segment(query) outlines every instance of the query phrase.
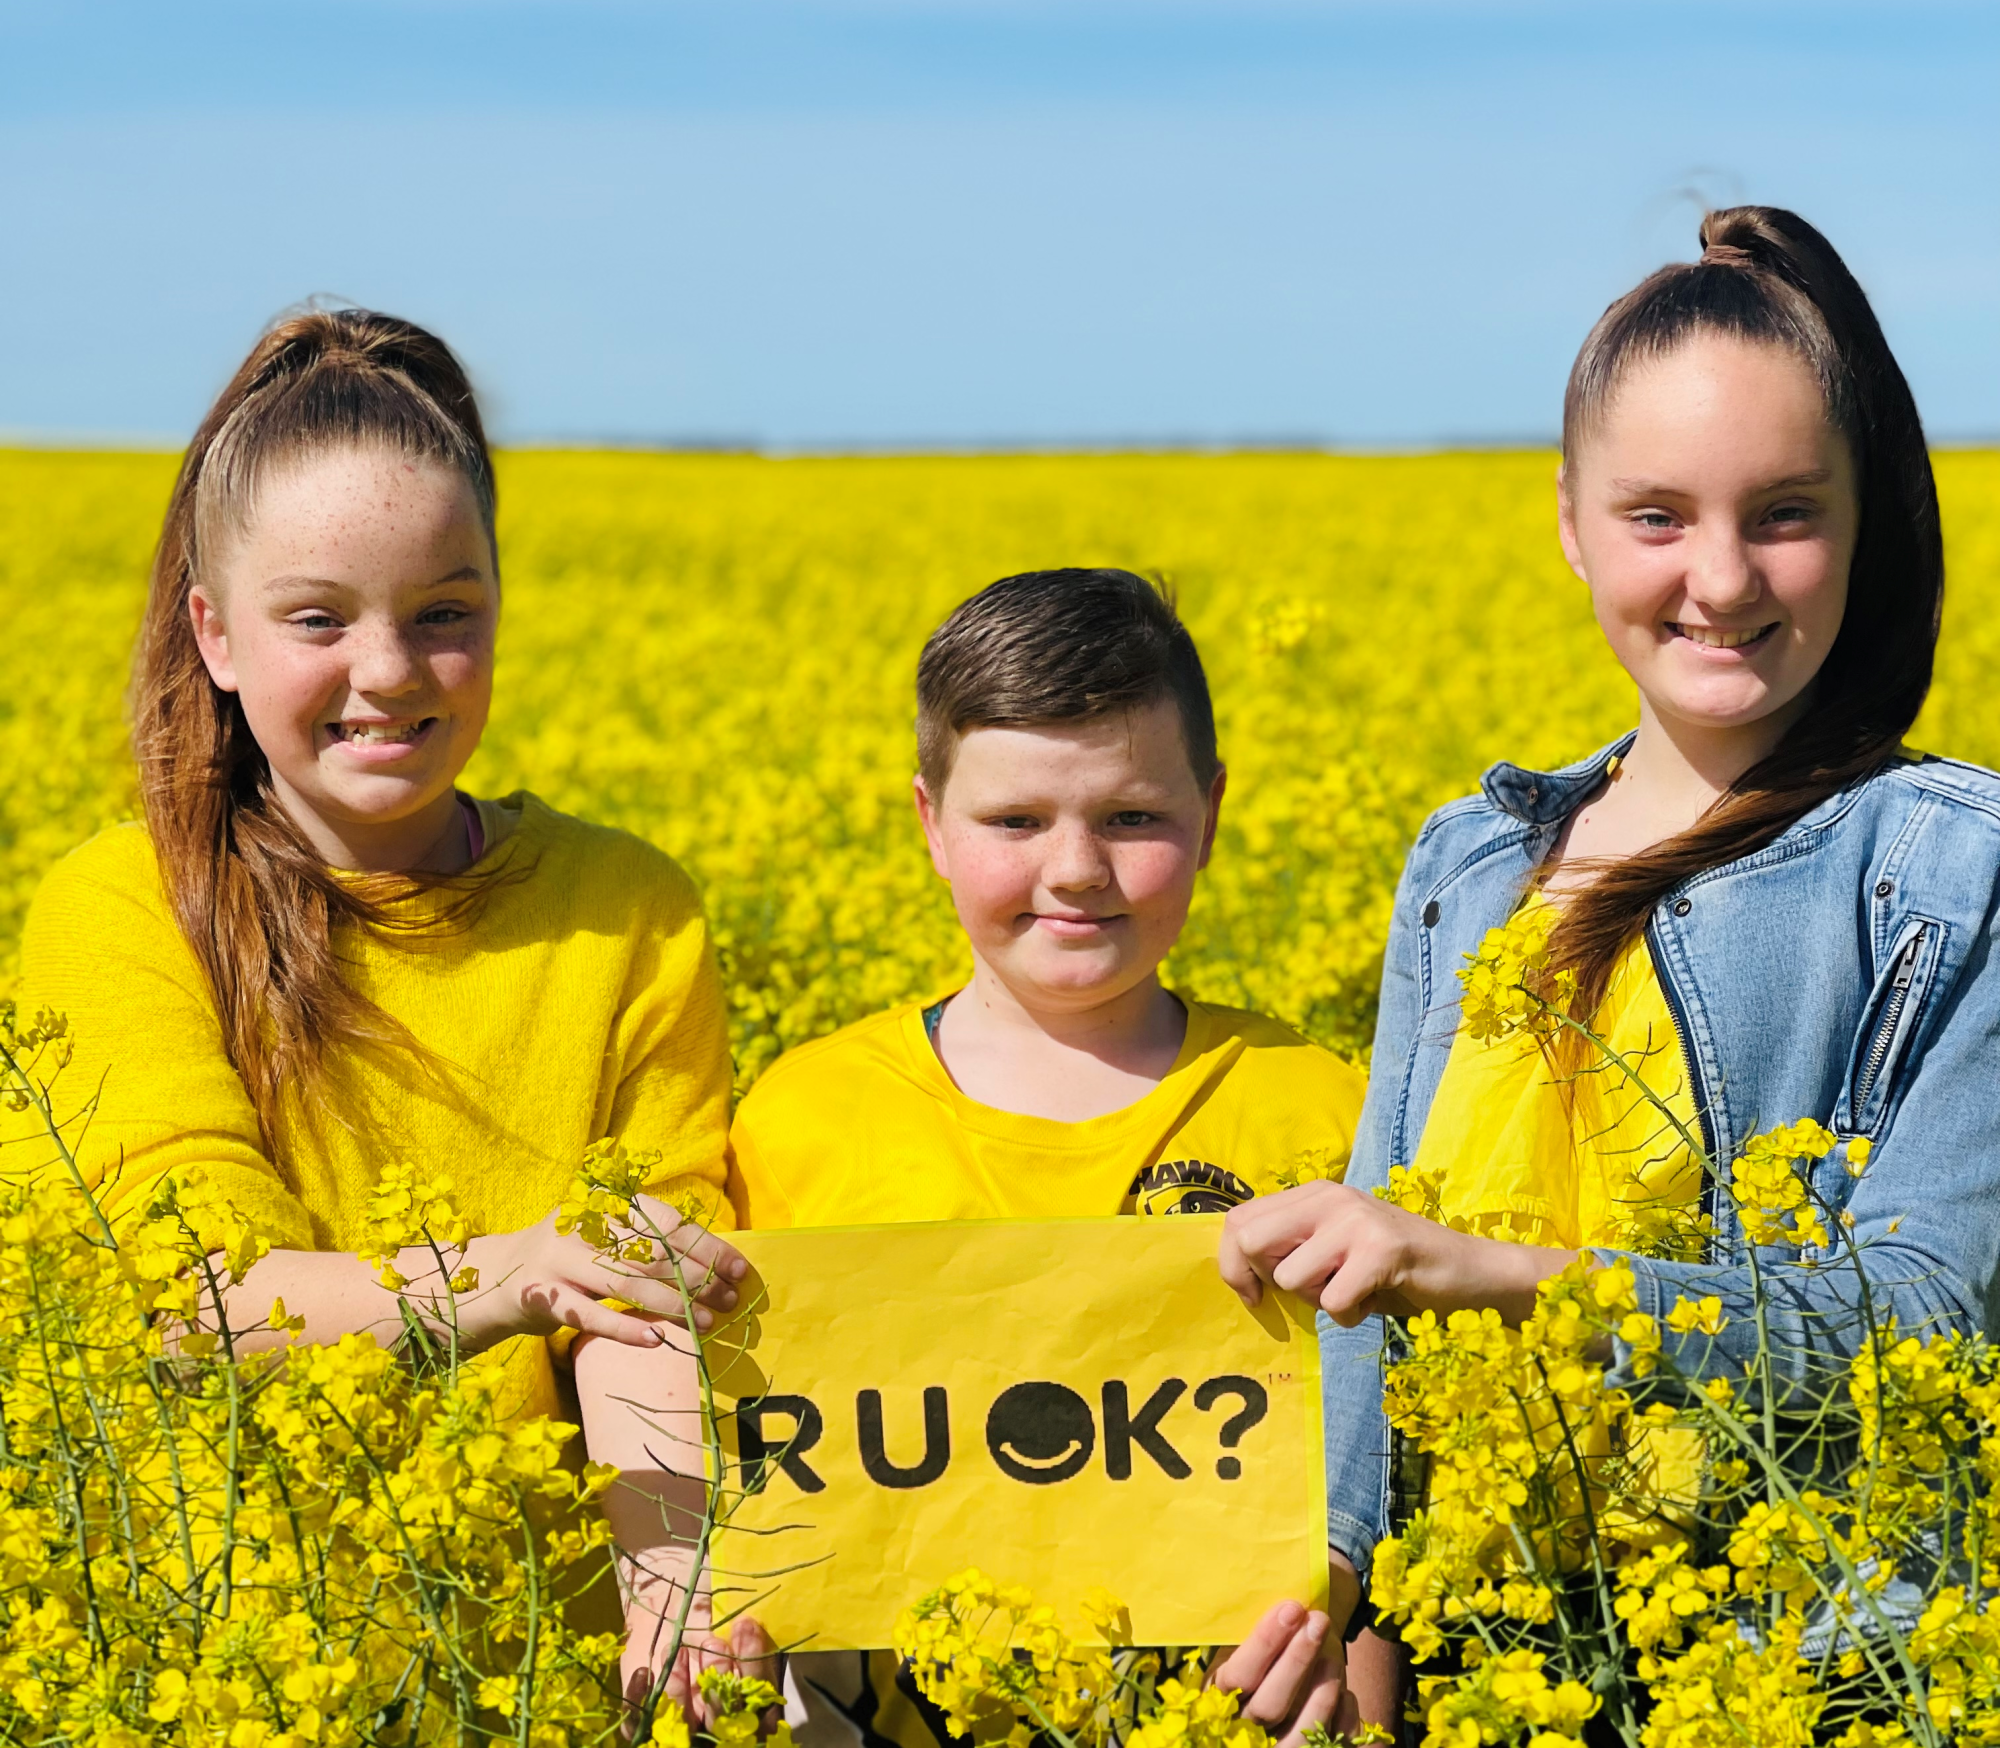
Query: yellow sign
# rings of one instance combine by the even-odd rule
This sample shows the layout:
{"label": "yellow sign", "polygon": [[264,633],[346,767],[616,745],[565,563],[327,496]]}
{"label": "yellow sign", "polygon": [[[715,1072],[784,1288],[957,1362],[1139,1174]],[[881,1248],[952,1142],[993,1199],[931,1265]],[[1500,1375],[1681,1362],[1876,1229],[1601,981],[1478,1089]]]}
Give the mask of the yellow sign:
{"label": "yellow sign", "polygon": [[731,1236],[754,1265],[748,1311],[709,1339],[728,1474],[728,1520],[714,1550],[718,1610],[748,1606],[781,1645],[822,1649],[884,1648],[902,1609],[967,1565],[1027,1588],[1081,1631],[1074,1603],[1097,1585],[1126,1602],[1138,1644],[1234,1643],[1278,1599],[1322,1604],[1327,1580],[1317,1343],[1309,1310],[1289,1298],[1248,1312],[1216,1272],[1220,1215],[1031,1222],[997,1221],[747,1232]]}

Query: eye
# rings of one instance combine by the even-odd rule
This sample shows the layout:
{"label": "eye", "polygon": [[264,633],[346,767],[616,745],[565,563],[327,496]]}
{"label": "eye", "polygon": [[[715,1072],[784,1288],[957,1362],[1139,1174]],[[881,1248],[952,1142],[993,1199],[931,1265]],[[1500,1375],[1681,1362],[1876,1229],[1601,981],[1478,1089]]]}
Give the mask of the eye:
{"label": "eye", "polygon": [[445,625],[457,623],[472,617],[472,610],[457,604],[445,603],[427,609],[418,616],[417,623],[428,625]]}
{"label": "eye", "polygon": [[1035,816],[1024,814],[1005,814],[989,818],[986,823],[999,829],[1013,831],[1033,830],[1041,823]]}
{"label": "eye", "polygon": [[1159,816],[1151,812],[1143,810],[1131,809],[1118,812],[1110,817],[1108,824],[1115,829],[1139,829],[1155,823]]}
{"label": "eye", "polygon": [[1767,514],[1767,520],[1789,525],[1798,525],[1812,520],[1816,514],[1816,506],[1794,503],[1774,506]]}
{"label": "eye", "polygon": [[314,611],[298,615],[290,623],[301,629],[314,632],[332,631],[340,629],[340,621],[330,613]]}
{"label": "eye", "polygon": [[1644,509],[1634,513],[1631,519],[1635,525],[1649,531],[1671,531],[1676,525],[1676,520],[1670,512],[1657,509]]}

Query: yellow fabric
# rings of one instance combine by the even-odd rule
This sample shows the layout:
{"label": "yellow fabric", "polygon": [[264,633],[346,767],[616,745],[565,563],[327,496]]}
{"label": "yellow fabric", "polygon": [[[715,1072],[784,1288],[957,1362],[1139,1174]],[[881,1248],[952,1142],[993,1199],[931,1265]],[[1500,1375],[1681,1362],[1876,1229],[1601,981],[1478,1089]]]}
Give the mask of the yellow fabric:
{"label": "yellow fabric", "polygon": [[[1586,1042],[1572,1060],[1559,1045],[1520,1036],[1481,1043],[1462,1029],[1455,1038],[1417,1151],[1417,1173],[1437,1173],[1441,1215],[1470,1231],[1553,1248],[1612,1247],[1664,1255],[1689,1253],[1703,1186],[1698,1162],[1677,1130],[1615,1063],[1603,1062]],[[1698,1136],[1698,1113],[1672,1013],[1643,936],[1629,944],[1616,963],[1591,1027],[1690,1133]],[[1649,1478],[1649,1491],[1663,1520],[1683,1522],[1698,1497],[1705,1450],[1699,1435],[1682,1428],[1643,1428],[1627,1454]],[[1631,1540],[1650,1541],[1656,1526],[1643,1516],[1622,1532]],[[1540,893],[1530,893],[1525,905],[1548,903]]]}
{"label": "yellow fabric", "polygon": [[[1481,1043],[1462,1029],[1455,1039],[1413,1163],[1420,1174],[1437,1173],[1444,1216],[1470,1230],[1563,1249],[1594,1245],[1656,1249],[1699,1202],[1700,1169],[1678,1132],[1615,1065],[1595,1063],[1587,1045],[1572,1063],[1559,1044],[1521,1036]],[[1693,1134],[1699,1122],[1675,1024],[1643,937],[1629,945],[1616,964],[1592,1026]],[[1530,905],[1548,902],[1532,893]]]}
{"label": "yellow fabric", "polygon": [[[899,1007],[788,1053],[765,1072],[742,1102],[732,1127],[730,1190],[741,1226],[755,1228],[949,1220],[1218,1211],[1276,1188],[1290,1171],[1337,1179],[1344,1173],[1366,1085],[1359,1071],[1273,1020],[1186,999],[1187,1033],[1172,1069],[1150,1093],[1124,1110],[1075,1124],[999,1111],[964,1097],[947,1074],[929,1038],[922,1002]],[[872,1740],[910,1748],[946,1748],[952,1738],[888,1652],[808,1652],[792,1660],[812,1717],[797,1739],[807,1748]]]}
{"label": "yellow fabric", "polygon": [[1189,999],[1186,1037],[1172,1069],[1152,1091],[1128,1108],[1074,1124],[1000,1111],[964,1097],[944,1069],[925,1029],[922,1004],[903,1005],[788,1053],[766,1071],[743,1101],[731,1131],[731,1193],[740,1226],[759,1227],[1220,1210],[1276,1188],[1288,1169],[1337,1179],[1345,1169],[1365,1085],[1357,1070],[1273,1020]]}
{"label": "yellow fabric", "polygon": [[[139,825],[109,829],[72,854],[48,874],[26,921],[19,1003],[29,1013],[46,1004],[70,1016],[76,1051],[55,1092],[59,1114],[100,1095],[77,1151],[113,1218],[139,1212],[162,1174],[199,1165],[287,1248],[355,1250],[368,1196],[386,1162],[408,1161],[451,1178],[474,1233],[531,1226],[557,1203],[588,1143],[609,1136],[663,1155],[653,1188],[697,1191],[729,1227],[723,1160],[731,1079],[722,998],[697,891],[674,861],[633,837],[566,817],[526,794],[480,804],[487,849],[475,869],[500,875],[473,922],[386,940],[358,935],[343,944],[355,987],[410,1029],[436,1064],[428,1073],[405,1051],[340,1049],[328,1061],[331,1122],[286,1125],[268,1156],[246,1091],[226,1056],[208,983],[169,910],[149,836]],[[513,1412],[556,1412],[561,1402],[545,1343],[520,1338],[505,1357]]]}

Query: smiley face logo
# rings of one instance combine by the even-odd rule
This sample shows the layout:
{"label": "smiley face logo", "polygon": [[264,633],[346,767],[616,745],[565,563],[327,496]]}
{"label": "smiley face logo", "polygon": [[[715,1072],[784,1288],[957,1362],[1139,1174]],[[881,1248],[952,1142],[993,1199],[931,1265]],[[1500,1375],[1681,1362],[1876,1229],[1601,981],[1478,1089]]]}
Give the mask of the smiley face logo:
{"label": "smiley face logo", "polygon": [[998,1468],[1012,1479],[1035,1485],[1058,1483],[1079,1473],[1092,1457],[1097,1433],[1090,1405],[1081,1395],[1057,1383],[1036,1381],[1012,1385],[993,1402],[986,1420],[986,1444]]}

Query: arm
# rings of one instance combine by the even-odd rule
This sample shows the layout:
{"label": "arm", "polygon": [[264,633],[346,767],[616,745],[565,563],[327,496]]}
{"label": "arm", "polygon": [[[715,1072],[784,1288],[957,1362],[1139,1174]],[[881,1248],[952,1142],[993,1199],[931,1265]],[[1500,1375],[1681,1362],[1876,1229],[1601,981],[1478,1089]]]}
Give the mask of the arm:
{"label": "arm", "polygon": [[[548,1334],[566,1327],[628,1347],[655,1348],[666,1338],[659,1322],[684,1323],[687,1313],[675,1275],[676,1265],[697,1296],[691,1317],[699,1330],[736,1304],[735,1286],[749,1266],[733,1248],[652,1198],[640,1198],[634,1213],[665,1238],[674,1255],[643,1264],[607,1264],[579,1237],[556,1232],[554,1212],[529,1229],[474,1237],[450,1263],[475,1270],[478,1284],[450,1301],[461,1353],[477,1353],[517,1334]],[[349,1332],[373,1333],[386,1343],[400,1331],[405,1303],[441,1335],[447,1327],[446,1283],[435,1252],[415,1246],[399,1252],[393,1266],[408,1284],[398,1293],[381,1284],[375,1265],[350,1252],[273,1250],[223,1295],[237,1349],[252,1352],[293,1338],[267,1326],[269,1307],[281,1297],[289,1314],[305,1318],[301,1339],[330,1344]],[[644,1316],[621,1312],[601,1302],[614,1297],[639,1307]]]}
{"label": "arm", "polygon": [[[1641,1309],[1661,1320],[1665,1359],[1689,1377],[1742,1376],[1764,1342],[1779,1385],[1811,1384],[1854,1357],[1871,1329],[1892,1318],[1903,1333],[1989,1328],[2000,1271],[2000,1105],[1985,1094],[2000,1050],[2000,974],[1990,924],[1937,1018],[1922,1056],[1902,1070],[1907,1083],[1858,1185],[1846,1176],[1837,1153],[1821,1163],[1814,1182],[1864,1256],[1857,1270],[1845,1242],[1811,1264],[1769,1245],[1760,1251],[1757,1276],[1746,1261],[1668,1262],[1605,1249],[1592,1253],[1633,1269]],[[1225,1231],[1223,1273],[1252,1304],[1265,1281],[1314,1297],[1338,1324],[1353,1325],[1370,1316],[1491,1306],[1517,1321],[1532,1307],[1535,1285],[1573,1260],[1570,1253],[1467,1237],[1333,1185],[1309,1185],[1233,1210]],[[1730,1321],[1719,1336],[1674,1337],[1663,1325],[1677,1298],[1719,1297]],[[1617,1343],[1618,1366],[1631,1356]]]}
{"label": "arm", "polygon": [[693,1342],[676,1331],[661,1344],[641,1351],[589,1339],[579,1343],[574,1360],[586,1443],[591,1460],[619,1468],[620,1476],[602,1498],[617,1550],[627,1632],[621,1683],[629,1703],[639,1704],[661,1683],[662,1663],[667,1661],[663,1693],[703,1722],[697,1683],[708,1666],[776,1681],[773,1646],[754,1620],[737,1620],[726,1638],[712,1631],[713,1601],[707,1574],[698,1565],[709,1513],[700,1373]]}
{"label": "arm", "polygon": [[[232,1326],[252,1349],[286,1339],[266,1326],[274,1298],[305,1318],[305,1339],[328,1343],[353,1330],[390,1335],[400,1328],[401,1307],[360,1256],[318,1250],[316,1224],[266,1152],[254,1110],[224,1047],[206,980],[167,908],[144,833],[117,827],[56,866],[37,895],[24,933],[21,1002],[29,1014],[46,1005],[68,1017],[73,1055],[50,1083],[51,1102],[82,1175],[115,1226],[141,1218],[163,1178],[198,1175],[275,1246],[224,1298]],[[474,1349],[518,1333],[574,1327],[649,1346],[657,1339],[651,1324],[597,1305],[597,1297],[613,1293],[678,1319],[679,1292],[659,1281],[670,1269],[654,1264],[646,1281],[608,1272],[579,1240],[556,1235],[552,1216],[525,1231],[474,1238],[464,1260],[480,1272],[480,1288],[460,1303],[461,1333]],[[745,1266],[730,1248],[659,1210],[708,1306],[726,1310]],[[409,1251],[398,1262],[419,1304],[440,1296],[437,1263],[427,1251]],[[23,1162],[37,1143],[15,1125],[6,1130]],[[708,1049],[725,1060],[718,1017]]]}

